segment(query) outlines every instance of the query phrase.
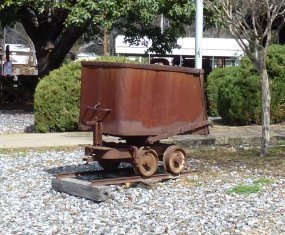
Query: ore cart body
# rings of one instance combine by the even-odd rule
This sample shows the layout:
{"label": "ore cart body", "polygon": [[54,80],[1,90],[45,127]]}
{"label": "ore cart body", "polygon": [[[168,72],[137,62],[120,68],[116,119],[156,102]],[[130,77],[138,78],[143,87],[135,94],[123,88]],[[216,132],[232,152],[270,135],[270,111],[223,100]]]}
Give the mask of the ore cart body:
{"label": "ore cart body", "polygon": [[[161,144],[160,140],[179,134],[201,134],[205,135],[209,133],[204,92],[203,70],[167,66],[100,62],[82,62],[82,73],[80,107],[80,130],[93,130],[93,144],[85,147],[86,161],[98,161],[101,166],[106,169],[114,169],[122,162],[132,163],[136,172],[141,175],[148,177],[155,173],[157,169],[158,162],[162,161],[167,172],[178,174],[183,171],[185,162],[185,152],[176,146]],[[126,141],[123,143],[106,143],[102,141],[102,134],[119,137]]]}

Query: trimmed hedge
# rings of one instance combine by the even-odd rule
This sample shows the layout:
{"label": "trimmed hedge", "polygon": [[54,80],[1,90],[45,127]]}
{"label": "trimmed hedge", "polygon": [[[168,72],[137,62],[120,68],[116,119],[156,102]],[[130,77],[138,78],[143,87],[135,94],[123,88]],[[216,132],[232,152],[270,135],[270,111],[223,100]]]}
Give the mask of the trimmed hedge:
{"label": "trimmed hedge", "polygon": [[[260,80],[258,75],[250,61],[245,57],[241,62],[241,66],[235,67],[220,68],[212,71],[208,77],[207,88],[207,94],[209,110],[209,115],[214,116],[221,116],[224,123],[233,125],[260,124],[261,122],[261,89]],[[267,62],[271,93],[271,123],[277,123],[285,121],[285,47],[280,45],[272,45],[270,49]]]}
{"label": "trimmed hedge", "polygon": [[81,66],[80,62],[73,62],[62,66],[61,68],[54,70],[40,81],[36,88],[34,102],[35,127],[38,132],[63,131],[73,130],[77,128],[79,116],[79,108],[80,74]]}
{"label": "trimmed hedge", "polygon": [[240,69],[236,69],[239,71],[233,71],[226,76],[224,78],[220,85],[218,92],[218,111],[222,118],[225,123],[232,124],[243,125],[253,123],[259,123],[261,115],[260,110],[260,99],[261,95],[260,92],[259,77],[254,75],[245,78]]}
{"label": "trimmed hedge", "polygon": [[239,71],[239,67],[227,67],[223,68],[218,68],[213,70],[209,75],[207,79],[207,99],[208,105],[209,115],[214,116],[219,116],[218,108],[219,90],[223,81],[224,77],[232,77],[231,73],[235,74],[234,73]]}
{"label": "trimmed hedge", "polygon": [[[67,131],[78,130],[79,114],[79,110],[81,79],[81,64],[78,60],[77,62],[71,62],[62,66],[58,69],[54,70],[47,76],[42,79],[38,84],[35,91],[34,104],[35,127],[38,132]],[[123,62],[134,63],[135,61],[128,60],[126,57],[121,57],[104,56],[95,60],[113,62]]]}
{"label": "trimmed hedge", "polygon": [[283,45],[274,45],[270,47],[270,52],[268,56],[267,64],[269,69],[268,68],[268,73],[271,80],[272,80],[270,86],[271,84],[271,119],[273,123],[280,123],[285,121],[285,46]]}

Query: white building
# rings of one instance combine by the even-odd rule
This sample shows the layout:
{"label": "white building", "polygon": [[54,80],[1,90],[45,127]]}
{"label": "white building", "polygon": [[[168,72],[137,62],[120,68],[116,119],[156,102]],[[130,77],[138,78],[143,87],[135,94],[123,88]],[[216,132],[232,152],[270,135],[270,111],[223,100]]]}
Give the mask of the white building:
{"label": "white building", "polygon": [[[235,39],[227,38],[202,38],[202,54],[204,60],[210,61],[210,66],[213,68],[220,66],[230,66],[239,64],[239,59],[245,54],[238,44]],[[124,35],[119,35],[116,39],[115,46],[116,54],[120,55],[129,56],[144,56],[155,57],[155,54],[146,54],[147,49],[151,46],[151,41],[147,39],[142,39],[139,45],[132,45],[124,42]],[[173,49],[171,54],[168,55],[170,60],[175,56],[180,56],[189,61],[194,60],[195,56],[195,38],[178,38],[177,44],[181,47],[178,49]]]}

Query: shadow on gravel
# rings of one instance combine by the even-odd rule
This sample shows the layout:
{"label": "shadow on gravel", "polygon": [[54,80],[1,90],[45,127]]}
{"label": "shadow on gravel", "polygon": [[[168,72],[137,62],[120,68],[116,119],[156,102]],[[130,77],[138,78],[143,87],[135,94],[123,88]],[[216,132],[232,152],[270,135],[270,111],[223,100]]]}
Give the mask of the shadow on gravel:
{"label": "shadow on gravel", "polygon": [[[101,171],[102,169],[102,167],[96,162],[87,164],[84,163],[76,165],[69,165],[60,167],[56,167],[48,169],[44,169],[44,171],[51,175],[64,174],[71,174],[76,172],[80,172],[97,171]],[[121,163],[118,169],[129,168],[131,167],[131,164],[127,163]]]}
{"label": "shadow on gravel", "polygon": [[25,126],[24,133],[36,133],[35,126],[36,125],[31,125],[26,127]]}
{"label": "shadow on gravel", "polygon": [[57,167],[48,169],[45,169],[43,170],[49,174],[54,175],[54,176],[58,174],[71,174],[77,172],[93,171],[97,170],[101,170],[100,166],[96,163],[92,164],[88,164],[70,165],[61,167]]}
{"label": "shadow on gravel", "polygon": [[27,113],[28,112],[33,112],[34,110],[34,106],[33,102],[1,102],[0,105],[0,110],[10,111],[23,112]]}

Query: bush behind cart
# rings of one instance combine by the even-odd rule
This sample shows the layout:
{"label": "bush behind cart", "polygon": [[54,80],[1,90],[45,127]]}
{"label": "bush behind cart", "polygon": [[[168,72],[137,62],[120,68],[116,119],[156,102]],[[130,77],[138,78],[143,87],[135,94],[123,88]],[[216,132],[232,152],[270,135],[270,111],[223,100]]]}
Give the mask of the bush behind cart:
{"label": "bush behind cart", "polygon": [[[253,66],[247,58],[243,58],[240,66],[236,67],[220,68],[213,70],[208,77],[207,88],[208,105],[209,109],[209,115],[214,116],[221,116],[224,123],[234,125],[259,124],[261,123],[261,87],[259,77]],[[285,46],[277,45],[273,45],[270,49],[267,61],[268,73],[270,81],[271,97],[271,122],[276,123],[285,122]]]}
{"label": "bush behind cart", "polygon": [[[81,61],[66,63],[58,69],[54,70],[39,82],[36,88],[34,100],[35,129],[39,132],[67,131],[78,130],[79,112],[80,86],[81,82],[80,80],[81,74]],[[114,62],[127,62],[129,63],[133,62],[124,57],[114,57],[110,56],[108,57],[100,57],[95,60]]]}

